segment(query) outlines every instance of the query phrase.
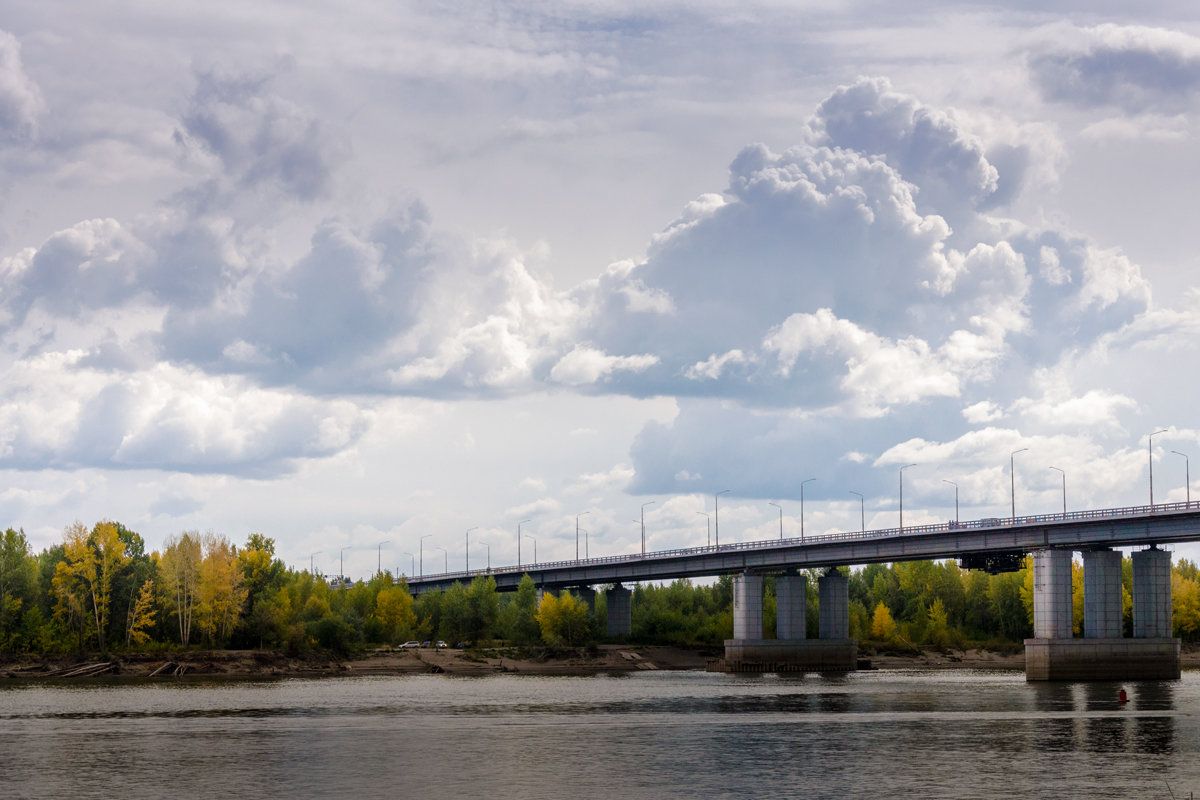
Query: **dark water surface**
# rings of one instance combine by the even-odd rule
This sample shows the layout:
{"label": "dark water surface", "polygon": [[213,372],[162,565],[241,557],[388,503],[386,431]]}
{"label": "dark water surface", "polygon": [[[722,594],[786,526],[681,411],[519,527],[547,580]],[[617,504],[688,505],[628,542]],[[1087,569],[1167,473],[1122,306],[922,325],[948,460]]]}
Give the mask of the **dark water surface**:
{"label": "dark water surface", "polygon": [[[499,675],[481,678],[414,676],[257,682],[22,685],[0,688],[0,798],[196,798],[334,797],[359,798],[808,798],[1185,798],[1200,791],[1200,673],[1188,672],[1180,682],[1027,685],[1022,673],[900,671],[798,679],[669,672],[577,678]],[[1117,702],[1122,687],[1130,702]]]}

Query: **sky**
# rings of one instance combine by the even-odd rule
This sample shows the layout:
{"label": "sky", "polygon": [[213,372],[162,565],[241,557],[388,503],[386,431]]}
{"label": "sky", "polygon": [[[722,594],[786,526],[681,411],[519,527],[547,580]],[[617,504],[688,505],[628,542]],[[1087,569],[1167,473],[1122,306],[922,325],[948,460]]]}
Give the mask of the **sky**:
{"label": "sky", "polygon": [[24,529],[36,551],[59,542],[68,524],[116,520],[142,534],[151,550],[183,531],[269,535],[289,566],[365,578],[380,567],[408,574],[516,563],[555,560],[627,553],[655,550],[771,538],[897,525],[902,465],[905,526],[954,519],[1018,515],[1185,500],[1192,456],[1200,459],[1200,228],[1194,216],[1200,157],[1200,7],[1172,1],[1133,10],[1123,3],[841,2],[400,2],[0,3],[0,524]]}

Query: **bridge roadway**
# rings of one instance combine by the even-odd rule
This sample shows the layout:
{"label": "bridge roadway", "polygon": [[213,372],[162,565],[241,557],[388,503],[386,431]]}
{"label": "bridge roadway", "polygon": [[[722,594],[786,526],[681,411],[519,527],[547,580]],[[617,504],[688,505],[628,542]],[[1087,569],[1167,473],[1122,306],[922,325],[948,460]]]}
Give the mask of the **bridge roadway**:
{"label": "bridge roadway", "polygon": [[416,594],[473,580],[477,575],[493,575],[499,591],[515,591],[523,575],[528,573],[540,587],[566,587],[705,577],[748,572],[767,573],[865,563],[944,559],[1055,548],[1077,550],[1200,541],[1200,501],[1010,518],[995,518],[859,532],[839,532],[798,538],[744,542],[655,552],[455,572],[407,578],[410,591]]}

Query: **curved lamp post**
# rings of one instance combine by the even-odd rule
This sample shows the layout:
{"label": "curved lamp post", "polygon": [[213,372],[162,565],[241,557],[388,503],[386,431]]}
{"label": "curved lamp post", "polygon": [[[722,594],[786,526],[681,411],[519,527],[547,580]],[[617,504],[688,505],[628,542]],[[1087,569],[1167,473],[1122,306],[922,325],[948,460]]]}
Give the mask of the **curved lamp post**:
{"label": "curved lamp post", "polygon": [[1011,508],[1011,521],[1015,522],[1015,462],[1014,460],[1015,454],[1026,451],[1030,448],[1026,447],[1010,452],[1010,486]]}
{"label": "curved lamp post", "polygon": [[1067,513],[1066,496],[1066,489],[1065,470],[1055,466],[1050,466],[1049,468],[1060,472],[1062,479],[1062,500],[1063,512],[1064,518]]}
{"label": "curved lamp post", "polygon": [[1153,459],[1152,442],[1154,436],[1167,431],[1167,429],[1161,429],[1149,434],[1148,440],[1149,468],[1150,507],[1153,511],[1154,504],[1153,483]]}
{"label": "curved lamp post", "polygon": [[707,521],[707,527],[706,546],[712,547],[712,522],[711,515],[703,511],[699,511],[695,513],[705,516]]}
{"label": "curved lamp post", "polygon": [[469,534],[473,531],[478,529],[478,525],[467,530],[465,536],[465,562],[464,571],[469,572]]}
{"label": "curved lamp post", "polygon": [[646,535],[644,517],[644,511],[645,507],[654,503],[657,501],[649,501],[641,505],[641,517],[640,521],[641,525],[641,550],[643,557],[646,552]]}
{"label": "curved lamp post", "polygon": [[863,494],[854,490],[850,490],[850,493],[857,496],[860,500],[860,532],[865,533],[865,502]]}
{"label": "curved lamp post", "polygon": [[580,530],[579,521],[580,517],[590,514],[590,511],[586,511],[579,514],[575,515],[576,541],[576,561],[579,561],[579,538]]}
{"label": "curved lamp post", "polygon": [[955,520],[956,525],[960,522],[959,509],[959,488],[957,483],[943,478],[942,481],[955,487],[955,507],[956,511]]}
{"label": "curved lamp post", "polygon": [[803,543],[805,534],[804,513],[804,488],[805,484],[816,480],[815,476],[814,478],[805,479],[800,485],[801,495],[800,522],[801,520],[800,535],[801,543]]}
{"label": "curved lamp post", "polygon": [[419,560],[420,568],[419,577],[423,580],[423,542],[425,538],[430,538],[433,534],[425,534],[420,537],[419,550]]}
{"label": "curved lamp post", "polygon": [[729,488],[716,493],[714,496],[714,516],[715,522],[714,526],[715,538],[715,543],[718,548],[719,546],[719,496],[731,491]]}
{"label": "curved lamp post", "polygon": [[534,557],[533,563],[535,567],[537,565],[536,542],[536,537],[528,534],[524,534],[525,538],[529,538],[533,541],[534,545]]}
{"label": "curved lamp post", "polygon": [[444,574],[448,574],[448,550],[444,547],[440,546],[436,546],[436,549],[442,550],[444,554]]}
{"label": "curved lamp post", "polygon": [[517,566],[519,567],[521,564],[521,538],[522,540],[521,526],[531,521],[532,520],[527,519],[518,522],[518,557]]}
{"label": "curved lamp post", "polygon": [[779,537],[782,542],[783,539],[783,515],[782,508],[779,504],[769,501],[768,504],[775,507],[779,510]]}
{"label": "curved lamp post", "polygon": [[905,469],[916,466],[915,462],[903,465],[899,469],[899,485],[900,489],[899,498],[899,533],[903,534],[903,473]]}
{"label": "curved lamp post", "polygon": [[381,550],[382,544],[387,543],[391,543],[392,540],[385,540],[377,544],[377,574],[382,574],[381,563]]}
{"label": "curved lamp post", "polygon": [[1187,505],[1190,509],[1190,466],[1188,456],[1180,451],[1172,450],[1173,454],[1179,455],[1185,459],[1185,479],[1186,499]]}

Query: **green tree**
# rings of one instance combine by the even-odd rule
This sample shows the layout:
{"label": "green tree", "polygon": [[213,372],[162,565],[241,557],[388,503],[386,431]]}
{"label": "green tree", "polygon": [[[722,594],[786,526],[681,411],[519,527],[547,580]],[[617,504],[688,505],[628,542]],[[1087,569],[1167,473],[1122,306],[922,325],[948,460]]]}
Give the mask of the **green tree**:
{"label": "green tree", "polygon": [[526,574],[521,579],[517,591],[504,608],[501,614],[503,628],[510,639],[522,645],[532,645],[539,642],[541,634],[539,625],[535,617],[537,610],[537,588],[532,578]]}

